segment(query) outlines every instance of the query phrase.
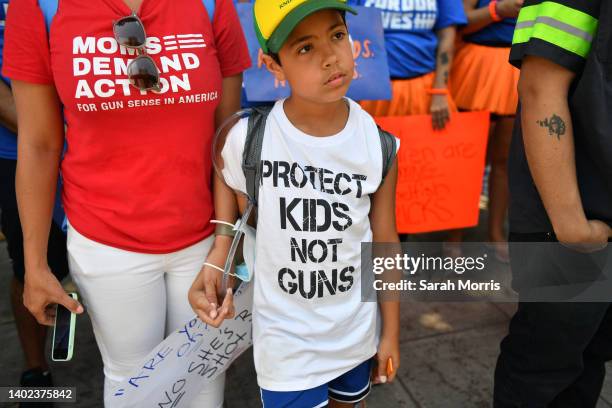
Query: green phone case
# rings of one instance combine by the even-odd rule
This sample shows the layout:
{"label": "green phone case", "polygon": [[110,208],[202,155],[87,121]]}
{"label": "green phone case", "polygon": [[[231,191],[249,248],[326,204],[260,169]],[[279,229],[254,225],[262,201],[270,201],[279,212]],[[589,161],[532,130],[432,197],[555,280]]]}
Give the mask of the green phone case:
{"label": "green phone case", "polygon": [[[63,359],[55,358],[53,351],[55,343],[56,331],[56,326],[54,323],[53,331],[52,348],[51,357],[52,361],[70,361],[73,355],[74,341],[75,331],[76,317],[76,313],[70,313],[70,324],[69,333],[68,348],[66,358]],[[68,293],[69,296],[78,301],[78,297],[76,293],[72,292],[73,293]],[[57,319],[57,313],[56,316]]]}

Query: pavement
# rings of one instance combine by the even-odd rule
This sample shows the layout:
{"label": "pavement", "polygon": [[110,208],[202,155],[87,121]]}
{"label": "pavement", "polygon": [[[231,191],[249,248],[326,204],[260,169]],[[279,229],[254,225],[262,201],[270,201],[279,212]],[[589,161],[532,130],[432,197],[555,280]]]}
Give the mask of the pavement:
{"label": "pavement", "polygon": [[[401,318],[401,343],[402,363],[395,383],[374,387],[367,401],[368,408],[482,408],[491,406],[494,367],[499,350],[499,343],[506,333],[509,320],[515,309],[515,304],[483,302],[457,303],[403,302]],[[59,408],[93,408],[102,407],[102,391],[103,377],[101,360],[93,336],[89,320],[86,315],[78,319],[74,358],[70,363],[50,363],[56,385],[77,387],[78,402],[74,404],[55,404]],[[0,287],[3,293],[0,299],[0,387],[17,385],[24,364],[10,307],[8,292],[11,270],[5,243],[0,243]],[[251,352],[246,352],[229,368],[226,386],[226,408],[248,408],[261,406]],[[608,375],[597,408],[612,408],[612,375]],[[473,241],[484,240],[485,233],[480,226],[468,231],[465,239]],[[441,235],[433,235],[426,240],[440,239]],[[17,407],[13,405],[0,403],[0,407]],[[487,225],[483,218],[479,225]],[[612,372],[612,366],[608,366],[608,372]]]}

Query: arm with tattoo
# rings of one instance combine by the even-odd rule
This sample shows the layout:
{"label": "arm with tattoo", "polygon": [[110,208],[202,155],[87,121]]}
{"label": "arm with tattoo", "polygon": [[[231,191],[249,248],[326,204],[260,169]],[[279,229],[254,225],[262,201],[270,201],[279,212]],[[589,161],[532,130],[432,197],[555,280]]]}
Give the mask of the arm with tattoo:
{"label": "arm with tattoo", "polygon": [[[437,32],[438,42],[438,46],[436,58],[436,65],[435,76],[433,84],[433,88],[446,89],[448,85],[448,79],[454,51],[454,46],[456,31],[456,26],[451,26],[442,29]],[[448,104],[447,95],[437,95],[433,94],[432,98],[430,111],[432,115],[433,125],[435,129],[442,129],[450,119],[450,114]]]}
{"label": "arm with tattoo", "polygon": [[448,84],[449,73],[454,53],[454,47],[456,31],[456,27],[452,26],[441,29],[437,32],[438,40],[438,46],[436,60],[436,66],[434,83],[433,88],[446,88]]}
{"label": "arm with tattoo", "polygon": [[611,230],[601,222],[587,220],[583,207],[578,186],[576,171],[573,128],[568,103],[568,91],[574,76],[572,72],[543,58],[528,56],[523,60],[519,85],[519,93],[522,106],[521,121],[525,150],[530,171],[558,239],[563,242],[572,243],[605,241]]}

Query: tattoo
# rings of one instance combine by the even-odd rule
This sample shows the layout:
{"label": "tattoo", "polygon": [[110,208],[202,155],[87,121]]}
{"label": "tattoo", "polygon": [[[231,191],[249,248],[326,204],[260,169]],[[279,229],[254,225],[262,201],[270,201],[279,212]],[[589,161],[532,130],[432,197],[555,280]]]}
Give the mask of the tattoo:
{"label": "tattoo", "polygon": [[536,121],[541,127],[547,128],[550,136],[556,136],[559,141],[562,135],[566,134],[566,124],[560,116],[554,114],[549,118],[545,118],[544,120],[540,120]]}
{"label": "tattoo", "polygon": [[442,52],[439,57],[440,61],[440,63],[444,65],[448,64],[449,60],[448,53],[446,52]]}
{"label": "tattoo", "polygon": [[444,83],[447,84],[448,82],[449,77],[449,73],[448,70],[445,70],[443,74],[444,79]]}

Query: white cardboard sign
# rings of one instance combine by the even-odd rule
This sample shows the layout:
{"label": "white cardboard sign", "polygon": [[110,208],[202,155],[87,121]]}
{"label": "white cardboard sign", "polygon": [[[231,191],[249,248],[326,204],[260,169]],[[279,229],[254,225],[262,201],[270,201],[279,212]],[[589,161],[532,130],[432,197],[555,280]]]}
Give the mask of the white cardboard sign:
{"label": "white cardboard sign", "polygon": [[196,317],[185,323],[183,327],[170,335],[152,351],[138,368],[122,382],[109,399],[113,408],[143,407],[152,408],[170,408],[187,407],[206,383],[211,381],[226,370],[233,360],[252,345],[252,309],[253,287],[252,283],[243,283],[234,293],[235,319],[226,320],[220,328],[209,326]]}

